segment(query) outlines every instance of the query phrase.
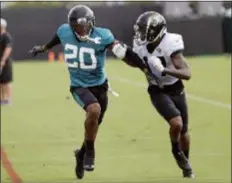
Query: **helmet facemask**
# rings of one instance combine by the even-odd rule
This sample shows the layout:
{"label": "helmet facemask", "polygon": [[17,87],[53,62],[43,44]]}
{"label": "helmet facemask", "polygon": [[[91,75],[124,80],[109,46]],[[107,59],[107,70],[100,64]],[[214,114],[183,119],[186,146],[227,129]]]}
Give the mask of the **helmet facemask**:
{"label": "helmet facemask", "polygon": [[70,18],[70,22],[69,22],[75,34],[80,41],[88,41],[89,37],[89,36],[91,33],[91,31],[94,25],[93,21],[91,19],[85,17],[81,18],[77,18],[79,19],[72,18],[74,19]]}
{"label": "helmet facemask", "polygon": [[147,43],[147,33],[148,29],[147,31],[147,26],[143,25],[145,26],[140,26],[137,24],[135,24],[134,27],[134,33],[135,31],[134,39],[138,45],[142,45]]}
{"label": "helmet facemask", "polygon": [[72,29],[76,37],[79,41],[86,41],[90,42],[94,41],[90,38],[90,35],[95,24],[95,17],[93,12],[88,6],[82,5],[76,5],[69,11],[68,16],[68,22]]}
{"label": "helmet facemask", "polygon": [[148,43],[152,43],[160,40],[167,31],[167,30],[166,26],[160,25],[156,27],[152,27],[151,25],[150,29],[148,29],[147,37],[147,41]]}

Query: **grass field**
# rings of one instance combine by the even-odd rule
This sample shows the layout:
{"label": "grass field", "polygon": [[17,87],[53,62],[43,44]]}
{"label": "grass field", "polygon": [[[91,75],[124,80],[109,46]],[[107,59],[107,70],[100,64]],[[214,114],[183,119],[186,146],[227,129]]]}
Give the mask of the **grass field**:
{"label": "grass field", "polygon": [[[183,183],[187,182],[202,183],[227,183],[231,182],[231,65],[230,58],[222,56],[188,58],[192,71],[192,79],[186,83],[186,90],[189,95],[190,131],[192,138],[191,160],[196,176],[196,180],[184,180],[171,155],[168,134],[168,126],[151,105],[145,88],[146,84],[145,77],[137,70],[129,67],[119,61],[115,60],[107,63],[107,71],[109,79],[114,89],[121,95],[118,99],[110,95],[109,107],[99,134],[97,144],[96,170],[92,173],[87,173],[84,180],[77,182],[74,172],[74,163],[73,150],[82,143],[84,113],[73,101],[69,92],[69,82],[66,67],[63,63],[31,62],[15,63],[14,71],[15,77],[13,99],[13,106],[1,107],[1,142],[15,170],[25,183],[74,183],[78,182],[89,183]],[[11,181],[2,165],[1,172],[1,183],[10,183]]]}

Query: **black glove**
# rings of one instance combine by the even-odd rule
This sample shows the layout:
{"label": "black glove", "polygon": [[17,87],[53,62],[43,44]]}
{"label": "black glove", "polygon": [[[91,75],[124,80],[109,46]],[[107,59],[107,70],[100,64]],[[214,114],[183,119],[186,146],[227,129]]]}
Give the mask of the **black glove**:
{"label": "black glove", "polygon": [[44,46],[35,46],[29,51],[29,55],[30,54],[34,57],[38,55],[36,54],[42,53],[46,51]]}

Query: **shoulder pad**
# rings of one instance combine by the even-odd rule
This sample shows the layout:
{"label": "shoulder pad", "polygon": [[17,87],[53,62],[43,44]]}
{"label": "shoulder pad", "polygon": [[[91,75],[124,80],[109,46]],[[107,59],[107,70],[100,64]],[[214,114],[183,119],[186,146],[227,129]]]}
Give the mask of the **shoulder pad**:
{"label": "shoulder pad", "polygon": [[70,25],[66,23],[67,24],[62,24],[57,30],[57,34],[60,35],[67,33],[67,31],[71,30],[71,29]]}
{"label": "shoulder pad", "polygon": [[164,47],[165,45],[166,49],[165,48],[167,56],[171,56],[172,53],[179,51],[183,51],[184,49],[184,44],[182,36],[179,34],[166,33],[168,34],[165,37],[165,42]]}
{"label": "shoulder pad", "polygon": [[103,28],[95,27],[96,34],[100,37],[102,41],[101,40],[102,44],[108,45],[111,44],[115,41],[115,39],[112,33],[109,29]]}

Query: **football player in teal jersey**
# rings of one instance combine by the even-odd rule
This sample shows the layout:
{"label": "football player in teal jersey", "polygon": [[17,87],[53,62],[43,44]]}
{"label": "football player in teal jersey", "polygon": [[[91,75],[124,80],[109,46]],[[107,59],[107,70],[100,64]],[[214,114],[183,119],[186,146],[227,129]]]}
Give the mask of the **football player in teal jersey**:
{"label": "football player in teal jersey", "polygon": [[75,151],[76,163],[75,171],[78,179],[82,179],[84,175],[84,171],[94,171],[95,154],[95,150],[94,146],[98,128],[101,123],[108,104],[108,98],[107,94],[108,88],[107,78],[105,72],[106,51],[110,49],[116,57],[125,61],[130,66],[139,68],[143,71],[147,71],[146,66],[140,58],[133,52],[131,48],[117,41],[109,29],[98,27],[95,26],[95,17],[93,11],[88,7],[84,5],[77,5],[70,10],[68,16],[68,23],[60,26],[52,40],[49,43],[42,46],[34,46],[29,52],[32,56],[36,56],[38,53],[42,53],[50,49],[56,45],[62,44],[64,51],[64,56],[68,67],[70,80],[70,91],[72,94],[75,101],[86,111],[85,130],[85,137],[81,148]]}

